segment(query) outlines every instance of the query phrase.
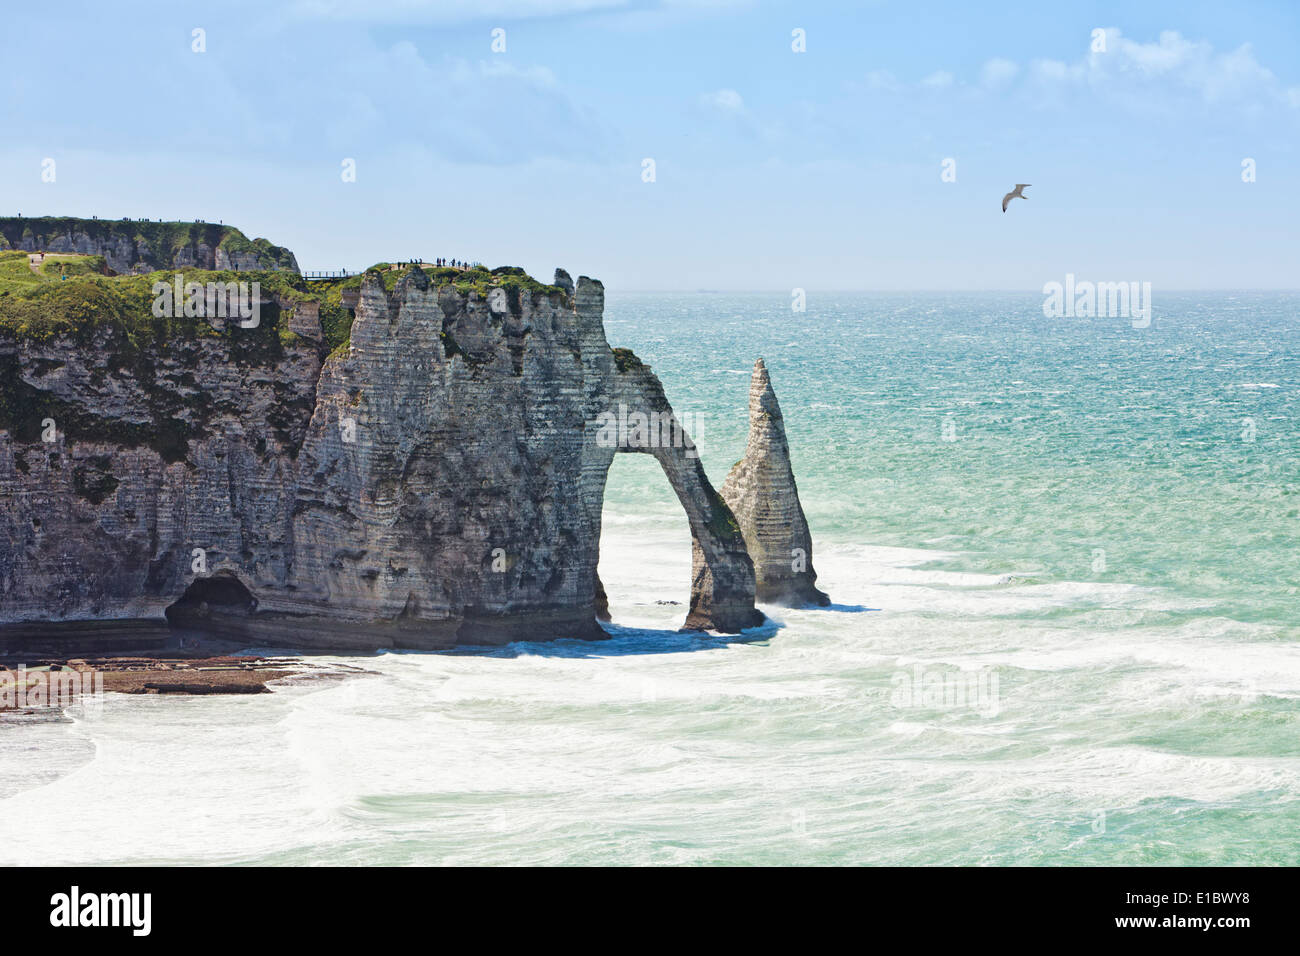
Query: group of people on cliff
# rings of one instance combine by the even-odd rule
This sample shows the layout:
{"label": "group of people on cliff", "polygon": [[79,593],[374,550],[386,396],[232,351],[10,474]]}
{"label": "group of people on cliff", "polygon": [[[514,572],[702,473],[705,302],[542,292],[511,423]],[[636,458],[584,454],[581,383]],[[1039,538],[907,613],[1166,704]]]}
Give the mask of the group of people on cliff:
{"label": "group of people on cliff", "polygon": [[[438,257],[430,263],[420,258],[412,258],[403,263],[390,262],[387,266],[389,271],[399,270],[407,266],[418,265],[462,269],[472,268],[471,264],[464,260]],[[341,275],[349,275],[346,270]]]}

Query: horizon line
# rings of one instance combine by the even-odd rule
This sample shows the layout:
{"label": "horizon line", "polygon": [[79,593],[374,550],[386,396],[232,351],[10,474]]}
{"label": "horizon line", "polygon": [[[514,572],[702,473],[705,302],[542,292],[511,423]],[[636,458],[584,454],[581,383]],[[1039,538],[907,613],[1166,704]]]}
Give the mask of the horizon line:
{"label": "horizon line", "polygon": [[[979,294],[984,293],[999,293],[1043,295],[1040,289],[1014,288],[827,288],[815,290],[820,293],[841,294],[882,293],[887,294],[950,293]],[[788,296],[791,289],[750,288],[689,289],[677,288],[623,288],[606,286],[606,294],[610,293],[611,288],[623,293],[646,294],[650,293],[711,294],[747,293],[756,294],[780,294]],[[1164,289],[1168,293],[1194,293],[1217,292],[1254,293],[1258,292],[1287,293],[1300,293],[1300,287],[1265,287],[1218,286],[1212,287],[1185,287]]]}

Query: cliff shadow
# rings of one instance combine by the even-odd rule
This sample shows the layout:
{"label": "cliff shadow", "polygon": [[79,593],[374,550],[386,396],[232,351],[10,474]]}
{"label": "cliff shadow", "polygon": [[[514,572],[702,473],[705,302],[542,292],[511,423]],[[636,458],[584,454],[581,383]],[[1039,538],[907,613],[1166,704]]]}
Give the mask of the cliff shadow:
{"label": "cliff shadow", "polygon": [[568,638],[533,642],[521,641],[499,646],[462,645],[442,651],[416,652],[403,651],[399,653],[430,653],[508,658],[530,656],[575,659],[685,653],[718,650],[734,644],[762,644],[775,636],[785,625],[769,618],[761,624],[737,634],[724,634],[715,632],[649,628],[606,623],[600,625],[609,636],[608,640],[596,641]]}

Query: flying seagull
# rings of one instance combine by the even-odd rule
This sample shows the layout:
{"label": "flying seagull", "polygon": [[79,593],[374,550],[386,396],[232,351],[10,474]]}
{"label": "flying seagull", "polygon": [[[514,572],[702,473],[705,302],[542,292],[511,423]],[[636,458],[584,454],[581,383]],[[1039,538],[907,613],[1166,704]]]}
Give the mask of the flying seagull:
{"label": "flying seagull", "polygon": [[1014,190],[1003,197],[1002,204],[1002,210],[1005,214],[1009,202],[1014,198],[1019,198],[1026,199],[1029,197],[1024,196],[1022,190],[1032,184],[1016,184]]}

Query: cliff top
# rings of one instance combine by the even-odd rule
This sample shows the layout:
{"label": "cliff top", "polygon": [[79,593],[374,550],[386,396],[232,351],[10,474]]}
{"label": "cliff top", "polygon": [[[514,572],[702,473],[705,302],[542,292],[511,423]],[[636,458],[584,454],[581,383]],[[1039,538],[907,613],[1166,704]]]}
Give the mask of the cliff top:
{"label": "cliff top", "polygon": [[366,274],[376,274],[381,278],[387,290],[391,291],[400,279],[414,269],[423,272],[434,287],[452,286],[462,293],[473,291],[485,296],[492,287],[501,287],[509,291],[526,289],[534,295],[559,296],[566,301],[570,293],[562,286],[545,284],[530,276],[521,267],[503,266],[490,269],[480,264],[469,268],[432,266],[410,266],[381,262],[371,266],[362,273],[344,278],[312,281],[311,286],[342,289],[359,289]]}
{"label": "cliff top", "polygon": [[[132,220],[109,220],[46,216],[37,217],[3,216],[0,220],[0,249],[26,249],[36,251],[53,237],[81,233],[98,242],[125,240],[131,242],[145,241],[155,255],[169,259],[180,249],[200,243],[232,253],[255,254],[284,269],[297,269],[291,251],[264,238],[250,239],[235,226],[199,222]],[[24,239],[25,234],[38,241]]]}
{"label": "cliff top", "polygon": [[[570,292],[562,286],[543,284],[516,267],[461,269],[416,267],[393,269],[381,262],[361,275],[310,283],[297,274],[285,271],[247,272],[170,269],[139,275],[110,275],[102,257],[48,253],[34,266],[25,250],[0,251],[0,336],[42,341],[66,335],[79,336],[108,324],[122,328],[133,340],[218,335],[206,319],[197,317],[155,317],[152,311],[154,282],[172,283],[178,271],[187,283],[258,282],[263,296],[272,296],[285,308],[292,309],[302,302],[317,303],[327,349],[338,349],[349,340],[353,314],[345,302],[346,292],[358,290],[367,276],[382,282],[391,292],[401,278],[418,269],[433,287],[450,287],[462,295],[476,294],[484,299],[492,288],[505,288],[512,310],[519,308],[519,294],[526,289],[534,299],[549,295],[568,305]],[[285,328],[278,328],[278,308],[270,318],[271,328],[279,332],[285,345],[295,337]]]}

